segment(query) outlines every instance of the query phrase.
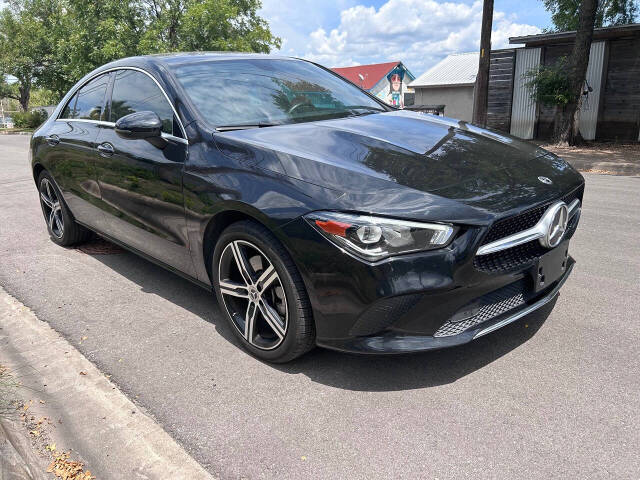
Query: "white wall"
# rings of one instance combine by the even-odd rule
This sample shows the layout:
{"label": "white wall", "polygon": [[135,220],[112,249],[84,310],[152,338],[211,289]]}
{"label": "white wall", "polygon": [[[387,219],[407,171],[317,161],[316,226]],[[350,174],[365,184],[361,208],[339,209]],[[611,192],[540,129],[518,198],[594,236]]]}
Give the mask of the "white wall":
{"label": "white wall", "polygon": [[415,105],[445,105],[444,115],[452,118],[471,122],[473,113],[474,90],[474,86],[460,86],[450,87],[433,87],[425,88],[415,87]]}

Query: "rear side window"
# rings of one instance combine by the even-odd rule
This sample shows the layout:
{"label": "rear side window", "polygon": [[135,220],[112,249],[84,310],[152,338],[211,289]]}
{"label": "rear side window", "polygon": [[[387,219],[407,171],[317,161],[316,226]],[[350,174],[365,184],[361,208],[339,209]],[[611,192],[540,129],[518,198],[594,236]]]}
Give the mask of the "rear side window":
{"label": "rear side window", "polygon": [[69,119],[76,118],[75,113],[76,112],[75,107],[78,94],[76,93],[69,101],[63,110],[63,111],[59,118],[62,119]]}
{"label": "rear side window", "polygon": [[154,111],[162,121],[163,127],[162,131],[167,134],[178,135],[173,130],[174,119],[173,110],[163,93],[153,80],[145,74],[134,70],[119,70],[116,75],[112,95],[110,121],[115,123],[120,118],[129,114],[142,111]]}
{"label": "rear side window", "polygon": [[109,78],[109,74],[104,74],[95,78],[83,86],[70,101],[65,108],[61,118],[75,119],[102,120],[102,116],[105,102],[105,95]]}

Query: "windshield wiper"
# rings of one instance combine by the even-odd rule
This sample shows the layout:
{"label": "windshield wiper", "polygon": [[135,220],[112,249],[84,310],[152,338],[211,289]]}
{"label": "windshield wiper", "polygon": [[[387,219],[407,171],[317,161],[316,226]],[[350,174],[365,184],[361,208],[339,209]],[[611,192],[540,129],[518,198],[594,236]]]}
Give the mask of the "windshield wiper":
{"label": "windshield wiper", "polygon": [[386,110],[385,109],[379,108],[363,105],[348,105],[344,107],[344,108],[348,110],[367,110],[373,112],[386,112]]}
{"label": "windshield wiper", "polygon": [[240,130],[246,129],[257,128],[262,128],[276,126],[283,124],[277,123],[257,122],[259,123],[245,124],[230,125],[224,126],[219,126],[215,128],[216,131],[221,132]]}

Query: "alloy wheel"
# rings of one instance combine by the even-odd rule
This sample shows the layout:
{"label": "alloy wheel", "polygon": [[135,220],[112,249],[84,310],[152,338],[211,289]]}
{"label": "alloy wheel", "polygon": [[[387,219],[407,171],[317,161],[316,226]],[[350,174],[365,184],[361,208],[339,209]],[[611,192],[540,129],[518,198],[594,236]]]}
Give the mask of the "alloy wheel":
{"label": "alloy wheel", "polygon": [[40,189],[40,198],[43,210],[49,229],[54,236],[59,239],[64,235],[64,223],[61,204],[55,189],[49,179],[45,178],[41,180]]}
{"label": "alloy wheel", "polygon": [[284,340],[288,325],[288,310],[285,291],[281,280],[274,266],[267,256],[256,245],[244,240],[235,240],[226,245],[220,257],[218,272],[219,286],[224,305],[238,331],[248,343],[259,349],[270,350],[279,346]]}

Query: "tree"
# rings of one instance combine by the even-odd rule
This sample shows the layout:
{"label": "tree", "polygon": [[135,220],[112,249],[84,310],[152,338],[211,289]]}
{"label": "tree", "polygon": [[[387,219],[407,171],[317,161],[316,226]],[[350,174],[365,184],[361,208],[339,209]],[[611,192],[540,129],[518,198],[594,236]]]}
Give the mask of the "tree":
{"label": "tree", "polygon": [[139,43],[144,29],[142,8],[140,2],[125,2],[118,0],[64,0],[67,10],[55,39],[55,67],[50,69],[48,74],[43,80],[43,85],[62,96],[74,84],[87,73],[101,65],[117,59],[140,54]]}
{"label": "tree", "polygon": [[[628,24],[634,22],[638,11],[638,0],[603,0],[598,3],[594,25],[597,28],[605,26]],[[578,29],[579,21],[580,0],[543,0],[544,6],[552,15],[552,21],[557,31],[574,31]]]}
{"label": "tree", "polygon": [[280,38],[273,36],[266,21],[257,15],[257,11],[261,6],[260,0],[143,0],[147,14],[146,21],[147,29],[141,41],[141,50],[148,53],[174,51],[245,51],[267,53],[273,48],[279,48],[281,43]]}
{"label": "tree", "polygon": [[568,73],[569,89],[570,96],[558,129],[556,141],[562,144],[576,145],[581,139],[579,132],[579,111],[590,53],[596,14],[598,6],[598,0],[582,0],[579,11],[579,22],[574,44]]}
{"label": "tree", "polygon": [[17,82],[9,88],[2,88],[4,96],[18,100],[23,111],[27,112],[32,88],[47,69],[53,47],[50,37],[55,19],[61,15],[61,3],[56,0],[12,0],[0,13],[0,73],[9,74],[17,78]]}
{"label": "tree", "polygon": [[32,88],[36,86],[45,88],[60,98],[84,75],[99,66],[119,58],[150,53],[178,51],[227,50],[267,52],[280,46],[280,39],[272,35],[266,21],[256,14],[261,5],[259,0],[9,0],[0,13],[0,74],[11,74],[19,80],[13,85],[0,84],[0,94],[17,99],[24,110],[28,108]]}

